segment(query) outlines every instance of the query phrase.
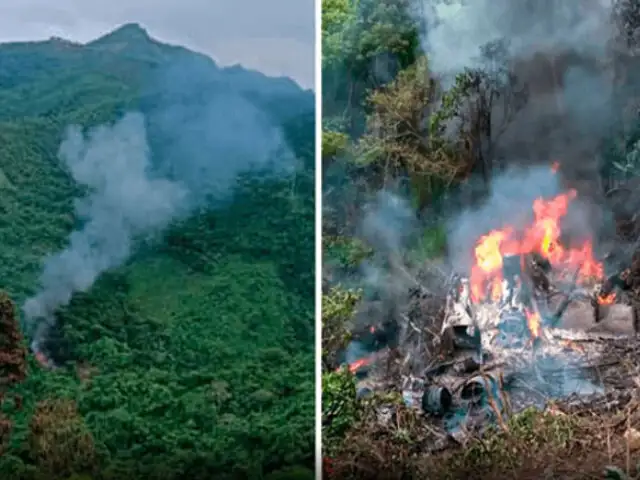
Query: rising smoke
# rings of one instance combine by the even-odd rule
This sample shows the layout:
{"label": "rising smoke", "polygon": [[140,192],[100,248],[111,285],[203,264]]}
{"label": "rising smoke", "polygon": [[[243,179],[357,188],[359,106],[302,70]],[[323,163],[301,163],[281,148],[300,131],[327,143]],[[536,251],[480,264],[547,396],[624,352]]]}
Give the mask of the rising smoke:
{"label": "rising smoke", "polygon": [[[604,198],[600,181],[600,154],[604,141],[616,128],[616,73],[617,47],[613,0],[584,0],[573,2],[550,0],[487,1],[423,0],[421,9],[426,14],[422,48],[428,53],[430,69],[446,85],[450,85],[455,75],[467,69],[491,70],[491,65],[481,51],[482,46],[498,42],[505,47],[505,65],[528,91],[528,101],[504,126],[504,133],[496,142],[491,161],[508,166],[505,172],[494,171],[483,201],[449,218],[447,237],[450,260],[455,271],[469,274],[474,244],[480,236],[505,225],[519,226],[531,221],[531,206],[535,198],[555,195],[570,185],[578,190],[578,201],[574,203],[563,229],[578,236],[592,236],[602,227]],[[575,373],[559,381],[566,394],[584,389],[586,383]],[[499,101],[494,107],[492,120],[497,124],[502,120]],[[560,175],[554,175],[548,166],[557,161],[560,165]],[[499,125],[492,125],[494,133]]]}
{"label": "rising smoke", "polygon": [[365,206],[365,211],[361,227],[361,236],[377,251],[393,254],[399,254],[406,246],[408,240],[415,231],[416,221],[413,209],[406,199],[389,191],[381,191],[371,203]]}
{"label": "rising smoke", "polygon": [[[55,322],[55,311],[69,304],[75,293],[87,291],[102,273],[123,264],[134,252],[138,240],[154,239],[173,222],[185,217],[196,209],[230,200],[237,175],[252,168],[275,167],[270,170],[280,174],[293,171],[296,161],[284,138],[282,131],[263,111],[241,96],[221,86],[222,94],[203,97],[202,76],[189,75],[190,66],[182,63],[180,79],[164,71],[161,85],[168,96],[160,108],[151,109],[146,115],[136,112],[129,113],[113,124],[99,126],[86,132],[78,125],[69,126],[59,149],[59,159],[78,185],[86,188],[87,195],[76,200],[75,213],[80,225],[72,232],[65,249],[46,258],[40,278],[40,290],[23,304],[26,325],[34,332],[32,348],[38,352]],[[199,95],[197,103],[186,99],[195,93]]]}
{"label": "rising smoke", "polygon": [[[249,80],[243,81],[240,74],[231,84],[224,72],[196,60],[183,60],[171,64],[158,78],[157,84],[161,91],[162,107],[151,111],[149,116],[150,130],[154,137],[159,138],[163,155],[157,162],[159,170],[164,174],[177,179],[187,186],[192,204],[208,203],[210,195],[215,195],[218,201],[228,198],[229,189],[233,186],[238,173],[252,169],[268,167],[276,174],[285,175],[295,170],[297,160],[288,145],[281,127],[281,121],[270,117],[267,110],[249,98],[259,95],[272,95],[262,78],[255,79],[250,85],[244,85],[254,77],[251,73],[246,73]],[[298,93],[285,90],[283,105],[307,105],[294,96]],[[248,89],[246,97],[239,88]]]}
{"label": "rising smoke", "polygon": [[469,272],[471,266],[474,262],[473,249],[476,241],[482,236],[493,230],[502,228],[506,225],[511,225],[517,230],[531,224],[533,217],[531,206],[537,197],[549,197],[559,194],[562,188],[558,181],[558,177],[547,167],[533,167],[526,169],[510,169],[493,179],[491,192],[481,204],[463,211],[447,220],[447,236],[451,266],[455,272]]}
{"label": "rising smoke", "polygon": [[[448,216],[447,225],[448,256],[453,271],[467,273],[472,261],[473,247],[479,236],[507,224],[527,224],[532,215],[531,206],[535,198],[555,195],[570,185],[578,190],[580,200],[574,203],[564,227],[578,236],[591,234],[603,225],[602,196],[599,175],[601,145],[618,125],[616,89],[619,85],[615,65],[620,53],[614,16],[614,0],[582,0],[576,3],[553,0],[416,0],[419,23],[425,27],[421,39],[421,49],[427,54],[431,73],[446,87],[451,85],[456,75],[467,69],[494,70],[494,65],[483,55],[482,47],[497,42],[504,46],[506,56],[502,60],[521,86],[526,85],[528,100],[503,126],[506,96],[495,103],[492,113],[493,132],[502,131],[491,153],[491,160],[508,168],[492,172],[489,189],[482,202]],[[384,193],[366,209],[361,232],[378,253],[398,252],[406,246],[404,230],[416,227],[414,214],[393,207],[409,204],[398,197]],[[364,285],[373,285],[393,296],[398,290],[399,278],[379,264],[364,264],[362,279]],[[561,174],[554,174],[548,166],[558,162]]]}
{"label": "rising smoke", "polygon": [[72,233],[67,247],[47,260],[40,278],[41,290],[25,302],[24,309],[27,320],[44,319],[50,324],[53,320],[53,314],[58,307],[68,304],[74,293],[86,291],[101,273],[122,263],[129,257],[135,236],[151,234],[163,228],[186,207],[187,192],[181,184],[151,176],[150,154],[145,131],[144,116],[132,112],[113,125],[99,126],[85,135],[79,126],[69,126],[59,150],[59,157],[78,184],[88,188],[90,192],[85,198],[76,200],[75,211],[83,225]]}
{"label": "rising smoke", "polygon": [[[551,195],[562,187],[548,170],[537,166],[558,162],[561,166],[562,178],[578,190],[581,198],[590,200],[592,224],[604,223],[602,190],[599,178],[600,154],[603,142],[615,127],[615,71],[614,67],[616,26],[614,22],[614,0],[584,0],[572,3],[552,0],[536,1],[507,1],[423,0],[421,4],[426,26],[421,45],[429,57],[429,65],[434,74],[446,80],[466,69],[490,69],[488,61],[481,53],[481,46],[500,41],[506,48],[504,62],[529,92],[528,102],[504,126],[504,130],[494,146],[492,161],[518,169],[495,174],[491,182],[491,192],[485,205],[465,212],[450,221],[450,247],[456,259],[467,256],[478,233],[476,226],[485,225],[489,231],[497,221],[511,221],[530,209],[532,197]],[[493,111],[494,132],[500,128],[502,104],[497,103]]]}
{"label": "rising smoke", "polygon": [[[528,102],[507,125],[493,154],[509,165],[519,162],[527,164],[549,164],[556,161],[569,166],[562,172],[578,180],[595,177],[597,149],[605,136],[610,134],[613,120],[615,70],[614,65],[616,27],[614,21],[613,0],[583,0],[571,3],[553,0],[535,1],[526,0],[510,1],[421,0],[426,24],[421,46],[429,56],[430,70],[446,82],[465,69],[491,70],[492,66],[481,51],[482,47],[497,42],[504,46],[505,56],[502,60],[529,93]],[[500,128],[502,104],[495,106],[493,115],[494,131]]]}
{"label": "rising smoke", "polygon": [[423,37],[423,50],[429,54],[430,67],[438,74],[455,74],[467,68],[481,68],[485,66],[480,54],[480,47],[498,41],[506,42],[509,57],[513,59],[530,57],[541,52],[557,52],[569,50],[577,53],[603,58],[614,32],[612,21],[613,0],[582,0],[578,2],[567,2],[552,0],[520,0],[516,1],[500,0],[423,0],[420,11],[424,13],[426,31]]}
{"label": "rising smoke", "polygon": [[399,278],[393,267],[400,263],[399,259],[410,243],[416,233],[417,223],[414,210],[409,202],[403,197],[392,191],[380,191],[373,200],[364,207],[364,215],[360,227],[359,235],[372,249],[374,254],[360,265],[360,282],[365,288],[366,293],[385,302],[397,298],[407,287],[406,279]]}

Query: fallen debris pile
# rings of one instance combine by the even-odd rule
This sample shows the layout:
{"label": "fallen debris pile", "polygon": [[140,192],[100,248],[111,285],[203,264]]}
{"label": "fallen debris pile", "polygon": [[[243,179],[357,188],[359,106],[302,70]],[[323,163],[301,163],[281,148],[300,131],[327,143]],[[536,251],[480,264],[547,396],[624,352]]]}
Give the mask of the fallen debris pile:
{"label": "fallen debris pile", "polygon": [[[384,431],[412,417],[412,428],[421,432],[410,449],[402,454],[422,458],[458,445],[467,446],[483,436],[489,428],[509,432],[517,415],[532,409],[549,415],[582,416],[586,413],[614,416],[639,400],[636,392],[640,390],[640,340],[636,335],[638,328],[638,279],[640,275],[640,262],[636,257],[629,268],[606,275],[602,264],[595,259],[590,240],[568,249],[560,239],[560,221],[575,193],[571,191],[550,200],[537,200],[533,206],[535,219],[529,227],[517,231],[510,227],[490,232],[478,240],[475,249],[475,262],[468,276],[454,276],[447,281],[448,293],[442,297],[433,294],[428,301],[431,311],[410,310],[403,318],[403,338],[396,348],[380,351],[349,366],[359,377],[358,396],[363,397],[377,391],[402,393],[402,405],[375,400],[368,420]],[[439,318],[436,323],[433,318],[435,311]]]}
{"label": "fallen debris pile", "polygon": [[[625,301],[625,288],[616,285],[614,302],[607,303],[600,287],[587,290],[577,287],[566,289],[563,302],[556,288],[541,292],[536,285],[535,293],[526,304],[520,292],[509,300],[467,302],[467,280],[460,278],[453,282],[450,295],[443,301],[441,327],[437,333],[431,328],[422,329],[417,319],[406,318],[405,336],[397,348],[380,350],[350,366],[358,378],[358,397],[370,397],[355,436],[344,441],[349,447],[334,461],[337,478],[396,478],[420,472],[427,478],[490,478],[506,474],[495,465],[511,468],[504,458],[511,454],[514,465],[521,465],[523,456],[535,453],[539,457],[530,466],[532,478],[542,478],[550,472],[563,478],[584,478],[585,472],[601,476],[603,466],[629,463],[630,455],[640,448],[640,366],[637,360],[640,354],[640,338],[633,334],[636,309]],[[360,463],[371,465],[371,477],[366,475]],[[414,358],[428,359],[420,369]],[[381,468],[386,468],[386,477],[377,475]],[[540,471],[538,466],[546,462],[547,471]],[[371,456],[363,454],[365,442]],[[576,461],[562,463],[567,456]],[[375,458],[383,459],[377,468]],[[588,322],[579,317],[589,314]],[[575,327],[578,317],[582,323]]]}

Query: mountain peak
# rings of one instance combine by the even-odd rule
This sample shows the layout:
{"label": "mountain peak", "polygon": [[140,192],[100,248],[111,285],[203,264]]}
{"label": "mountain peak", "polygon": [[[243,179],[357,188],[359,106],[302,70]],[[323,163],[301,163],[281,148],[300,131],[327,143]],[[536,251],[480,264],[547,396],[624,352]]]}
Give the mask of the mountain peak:
{"label": "mountain peak", "polygon": [[146,30],[139,23],[126,23],[109,33],[89,43],[95,45],[118,43],[129,43],[141,41],[149,41],[151,38]]}

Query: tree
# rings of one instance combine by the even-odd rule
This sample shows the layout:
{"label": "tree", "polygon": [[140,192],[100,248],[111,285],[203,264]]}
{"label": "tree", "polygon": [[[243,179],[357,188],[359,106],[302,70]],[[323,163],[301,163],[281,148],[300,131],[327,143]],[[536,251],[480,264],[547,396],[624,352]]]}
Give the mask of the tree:
{"label": "tree", "polygon": [[357,417],[358,411],[355,377],[347,368],[336,372],[325,372],[322,376],[322,417],[323,455],[331,454],[334,449],[338,447],[345,433],[353,424]]}
{"label": "tree", "polygon": [[342,351],[346,346],[350,339],[349,328],[349,322],[352,318],[362,297],[362,291],[343,289],[339,287],[332,287],[327,294],[323,295],[322,300],[322,329],[323,333],[322,346],[322,362],[325,369],[332,370],[337,367],[336,358],[337,352]]}
{"label": "tree", "polygon": [[94,441],[77,409],[74,401],[66,399],[48,399],[39,402],[31,421],[28,442],[30,453],[36,465],[41,472],[50,474],[54,478],[64,478],[76,473],[88,473],[93,469],[96,458]]}
{"label": "tree", "polygon": [[458,98],[450,95],[451,105],[445,105],[448,109],[437,110],[437,86],[430,76],[426,57],[421,57],[416,63],[401,71],[396,78],[385,87],[373,92],[368,99],[372,111],[367,120],[367,132],[359,141],[356,162],[369,167],[369,176],[375,188],[384,188],[399,177],[406,176],[410,179],[420,210],[440,190],[465,174],[465,161],[459,154],[460,148],[445,139],[443,134],[448,120],[455,114]]}
{"label": "tree", "polygon": [[23,339],[15,312],[15,306],[6,293],[0,291],[0,385],[5,388],[10,387],[24,380],[27,374],[27,368],[26,359],[27,351],[24,345]]}
{"label": "tree", "polygon": [[[9,395],[9,390],[18,383],[22,382],[27,377],[26,350],[15,313],[15,306],[6,293],[0,291],[0,407],[4,406],[7,400],[12,399],[14,407],[21,408],[22,398],[15,394]],[[13,422],[0,411],[0,456],[3,454],[13,428]]]}
{"label": "tree", "polygon": [[412,3],[408,0],[324,0],[322,12],[323,78],[323,118],[340,117],[345,119],[350,132],[358,131],[362,126],[364,112],[362,103],[368,90],[386,84],[402,69],[413,63],[419,46],[418,25],[412,13]]}

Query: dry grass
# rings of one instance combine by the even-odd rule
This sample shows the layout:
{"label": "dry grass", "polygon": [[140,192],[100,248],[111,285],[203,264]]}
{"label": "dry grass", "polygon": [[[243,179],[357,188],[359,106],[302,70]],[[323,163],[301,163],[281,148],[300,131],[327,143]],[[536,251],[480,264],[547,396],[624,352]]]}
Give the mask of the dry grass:
{"label": "dry grass", "polygon": [[[367,406],[360,420],[348,433],[337,455],[332,460],[327,478],[344,479],[395,479],[408,478],[453,479],[463,478],[468,480],[502,478],[525,479],[567,479],[640,478],[640,403],[634,400],[614,411],[600,412],[589,409],[573,409],[558,404],[550,405],[542,412],[531,409],[514,416],[502,426],[485,433],[482,438],[471,437],[462,446],[440,436],[419,413],[400,404],[393,405],[394,412],[386,422],[380,422],[380,404],[375,401]],[[617,467],[624,475],[607,475],[606,470]]]}

